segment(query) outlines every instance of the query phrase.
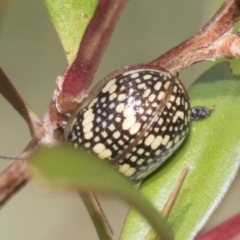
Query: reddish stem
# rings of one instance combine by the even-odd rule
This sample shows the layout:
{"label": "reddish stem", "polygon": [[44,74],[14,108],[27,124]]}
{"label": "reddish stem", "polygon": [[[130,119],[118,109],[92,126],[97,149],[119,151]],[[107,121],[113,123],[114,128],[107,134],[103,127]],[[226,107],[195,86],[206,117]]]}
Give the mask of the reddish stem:
{"label": "reddish stem", "polygon": [[107,46],[115,26],[128,0],[99,0],[98,4],[93,17],[90,22],[86,30],[79,48],[76,59],[68,70],[66,74],[62,89],[59,98],[59,104],[62,112],[71,112],[75,109],[76,105],[76,100],[78,103],[80,97],[84,96],[87,89],[90,85],[93,79],[95,73],[99,64],[101,58]]}
{"label": "reddish stem", "polygon": [[194,35],[190,38],[181,43],[158,58],[150,62],[150,64],[164,67],[174,72],[181,70],[194,63],[204,60],[215,60],[216,58],[221,56],[218,50],[219,46],[216,41],[220,40],[223,36],[229,35],[231,31],[236,23],[240,18],[240,0],[226,0],[225,2],[211,20]]}

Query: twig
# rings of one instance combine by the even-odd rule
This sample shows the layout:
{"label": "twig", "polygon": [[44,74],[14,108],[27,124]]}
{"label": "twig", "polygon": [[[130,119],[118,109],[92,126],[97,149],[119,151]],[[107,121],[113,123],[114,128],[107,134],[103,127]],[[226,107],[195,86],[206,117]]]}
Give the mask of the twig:
{"label": "twig", "polygon": [[38,146],[36,141],[32,140],[23,151],[17,158],[20,158],[24,160],[14,160],[0,175],[0,207],[2,207],[5,202],[15,193],[17,192],[17,190],[24,186],[27,182],[29,178],[29,176],[26,169],[26,160],[29,156],[37,147]]}
{"label": "twig", "polygon": [[96,197],[93,192],[89,192],[85,193],[80,193],[85,205],[87,208],[92,220],[99,237],[102,240],[110,240],[112,239],[112,235],[110,231],[112,231],[107,221],[99,203]]}
{"label": "twig", "polygon": [[[155,65],[159,65],[167,68],[173,72],[176,72],[196,62],[204,60],[213,60],[219,57],[236,57],[240,55],[239,50],[240,43],[238,34],[231,34],[231,31],[236,23],[240,18],[240,0],[226,0],[221,8],[209,22],[204,27],[200,29],[198,33],[184,42],[180,44],[149,64]],[[24,162],[19,161],[15,161],[0,174],[0,205],[7,201],[10,197],[13,194],[25,184],[28,179],[28,176],[25,170]],[[52,125],[53,130],[57,139],[61,139],[63,137],[61,133],[58,132],[57,124],[61,121],[67,119],[58,112],[53,101],[50,105],[47,119]],[[99,48],[98,54],[101,56],[111,35],[113,28],[103,38],[104,39]],[[92,66],[92,73],[87,73],[88,77],[91,78],[97,67],[100,58],[96,59],[97,65]],[[67,99],[63,96],[59,103],[65,105],[62,109],[66,110]],[[124,6],[123,2],[117,15],[119,17]],[[115,25],[117,18],[113,18]],[[103,35],[104,35],[104,31],[100,31]],[[66,100],[66,104],[62,102]],[[77,71],[76,67],[73,68]],[[104,2],[104,0],[98,2]]]}
{"label": "twig", "polygon": [[234,58],[240,56],[240,39],[238,35],[231,35],[231,31],[236,23],[240,18],[240,0],[226,0],[225,2],[219,10],[209,22],[203,27],[194,35],[188,39],[164,54],[158,58],[150,62],[151,65],[156,65],[164,67],[168,69],[173,72],[177,72],[197,62],[205,60],[214,60],[220,57]]}

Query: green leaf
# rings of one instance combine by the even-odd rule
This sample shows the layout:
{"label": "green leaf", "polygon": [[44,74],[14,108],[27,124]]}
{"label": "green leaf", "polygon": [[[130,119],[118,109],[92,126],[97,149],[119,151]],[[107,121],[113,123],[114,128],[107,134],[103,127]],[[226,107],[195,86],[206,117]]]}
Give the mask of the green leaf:
{"label": "green leaf", "polygon": [[150,203],[132,186],[128,180],[124,177],[109,164],[99,159],[95,156],[89,154],[84,151],[76,150],[69,146],[60,146],[60,147],[49,149],[42,149],[33,156],[29,162],[31,171],[39,180],[43,180],[42,182],[50,186],[85,191],[93,190],[94,191],[104,193],[111,193],[122,198],[127,202],[135,207],[149,222],[163,239],[173,239],[171,231],[165,221]]}
{"label": "green leaf", "polygon": [[[210,69],[198,79],[196,83],[190,88],[189,92],[192,106],[216,106],[210,117],[202,121],[191,123],[190,131],[188,137],[178,151],[159,169],[154,174],[144,181],[139,191],[144,195],[161,211],[169,197],[177,182],[179,176],[185,167],[190,166],[192,170],[189,172],[174,206],[168,220],[174,232],[175,238],[177,240],[193,239],[219,204],[229,187],[239,168],[240,160],[240,154],[239,150],[240,140],[240,113],[239,109],[240,101],[240,78],[232,75],[226,63],[220,63]],[[150,228],[146,221],[142,219],[136,211],[131,210],[126,221],[125,226],[122,233],[121,240],[136,239],[140,240],[145,238]]]}
{"label": "green leaf", "polygon": [[81,40],[84,33],[85,29],[91,18],[95,9],[97,2],[96,0],[44,0],[45,5],[48,11],[54,26],[55,27],[66,54],[69,66],[73,62],[76,56],[79,46]]}

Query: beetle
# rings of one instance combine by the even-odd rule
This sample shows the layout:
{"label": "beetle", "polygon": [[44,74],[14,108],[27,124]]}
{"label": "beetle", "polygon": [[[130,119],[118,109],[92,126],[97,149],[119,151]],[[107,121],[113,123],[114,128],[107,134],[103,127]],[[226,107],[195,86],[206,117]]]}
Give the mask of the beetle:
{"label": "beetle", "polygon": [[191,109],[188,93],[179,78],[163,68],[141,64],[139,65],[129,66],[116,71],[106,77],[90,92],[88,97],[81,104],[69,120],[65,128],[64,132],[66,140],[72,144],[75,148],[83,148],[98,155],[99,158],[107,160],[112,163],[115,168],[134,182],[140,181],[151,173],[161,165],[181,144],[187,135],[189,128],[190,119],[197,120],[202,119],[210,114],[211,109],[204,107],[196,107]]}

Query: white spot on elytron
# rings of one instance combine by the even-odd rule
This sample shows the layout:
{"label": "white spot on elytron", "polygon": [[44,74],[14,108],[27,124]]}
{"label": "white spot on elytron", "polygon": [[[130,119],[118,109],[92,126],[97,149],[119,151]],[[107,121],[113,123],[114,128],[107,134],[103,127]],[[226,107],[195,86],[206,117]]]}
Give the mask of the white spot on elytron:
{"label": "white spot on elytron", "polygon": [[129,177],[133,175],[135,173],[136,169],[134,168],[129,168],[125,173],[124,172],[125,176]]}
{"label": "white spot on elytron", "polygon": [[161,131],[164,131],[162,132],[166,131],[166,126],[163,126],[161,129]]}
{"label": "white spot on elytron", "polygon": [[99,126],[98,128],[97,126],[95,129],[95,132],[99,132],[100,130]]}
{"label": "white spot on elytron", "polygon": [[137,161],[138,166],[139,165],[142,165],[145,160],[143,159],[141,159]]}
{"label": "white spot on elytron", "polygon": [[160,81],[158,82],[154,85],[154,89],[158,91],[161,89],[162,85],[162,83]]}
{"label": "white spot on elytron", "polygon": [[184,113],[181,111],[177,111],[174,116],[172,120],[174,123],[176,122],[178,118],[184,119]]}
{"label": "white spot on elytron", "polygon": [[153,111],[152,110],[150,107],[146,112],[148,115],[151,115]]}
{"label": "white spot on elytron", "polygon": [[137,150],[137,153],[140,155],[144,153],[144,149],[141,148]]}
{"label": "white spot on elytron", "polygon": [[143,78],[144,80],[148,80],[152,78],[152,75],[148,74],[144,75]]}
{"label": "white spot on elytron", "polygon": [[177,86],[174,86],[173,91],[175,93],[177,93]]}
{"label": "white spot on elytron", "polygon": [[162,114],[167,115],[167,112],[165,111],[162,112],[164,113]]}
{"label": "white spot on elytron", "polygon": [[132,102],[136,102],[135,101],[134,97],[130,96],[128,99],[128,104],[131,104]]}
{"label": "white spot on elytron", "polygon": [[76,148],[78,148],[78,144],[76,143],[73,144],[74,148],[78,149]]}
{"label": "white spot on elytron", "polygon": [[166,147],[166,149],[168,149],[172,146],[173,142],[171,141],[169,141]]}
{"label": "white spot on elytron", "polygon": [[151,103],[152,102],[155,100],[156,96],[155,94],[151,94],[148,99]]}
{"label": "white spot on elytron", "polygon": [[139,73],[133,73],[130,77],[133,79],[139,77]]}
{"label": "white spot on elytron", "polygon": [[126,97],[126,94],[120,94],[117,99],[119,100],[117,101],[122,101],[126,99],[127,95]]}
{"label": "white spot on elytron", "polygon": [[116,139],[118,139],[120,136],[121,135],[119,131],[115,131],[113,134],[113,137]]}
{"label": "white spot on elytron", "polygon": [[109,96],[109,100],[112,101],[117,97],[117,94],[115,92],[113,93]]}
{"label": "white spot on elytron", "polygon": [[93,109],[91,108],[87,110],[84,114],[84,118],[86,118],[90,115],[93,114]]}
{"label": "white spot on elytron", "polygon": [[136,79],[135,80],[136,83],[140,83],[142,81],[139,79],[140,78]]}
{"label": "white spot on elytron", "polygon": [[113,80],[110,80],[102,90],[103,94],[104,93],[110,90],[110,89],[113,85],[117,86],[115,85],[116,79],[111,79]]}
{"label": "white spot on elytron", "polygon": [[90,131],[93,127],[93,123],[91,122],[83,128],[83,132],[86,133]]}
{"label": "white spot on elytron", "polygon": [[159,105],[155,102],[153,104],[152,102],[152,107],[155,108]]}
{"label": "white spot on elytron", "polygon": [[113,114],[110,114],[108,117],[109,120],[112,120],[114,116]]}
{"label": "white spot on elytron", "polygon": [[116,122],[120,122],[121,120],[121,118],[120,117],[116,117],[115,121],[116,119]]}
{"label": "white spot on elytron", "polygon": [[163,118],[159,118],[158,124],[161,125],[162,125],[163,121]]}
{"label": "white spot on elytron", "polygon": [[97,102],[98,102],[98,98],[94,98],[91,102],[88,107],[91,108],[92,108],[93,105]]}
{"label": "white spot on elytron", "polygon": [[133,105],[130,106],[124,109],[123,113],[124,117],[128,117],[134,114],[133,107]]}
{"label": "white spot on elytron", "polygon": [[100,141],[99,135],[98,137],[97,135],[94,139],[95,143],[96,142]]}
{"label": "white spot on elytron", "polygon": [[186,116],[184,119],[184,124],[187,125],[188,121]]}
{"label": "white spot on elytron", "polygon": [[119,166],[119,172],[123,173],[124,174],[130,169],[130,165],[125,163],[125,164]]}
{"label": "white spot on elytron", "polygon": [[118,141],[119,145],[122,145],[120,146],[124,145],[124,143],[121,139]]}
{"label": "white spot on elytron", "polygon": [[84,135],[85,139],[91,139],[93,136],[93,132],[91,131],[89,132],[88,132],[85,134]]}
{"label": "white spot on elytron", "polygon": [[125,85],[122,85],[120,89],[120,91],[123,91],[125,89]]}
{"label": "white spot on elytron", "polygon": [[151,147],[153,150],[158,148],[161,144],[163,140],[161,136],[157,136],[154,140],[151,145]]}
{"label": "white spot on elytron", "polygon": [[137,100],[135,103],[135,105],[139,106],[142,102],[141,100]]}
{"label": "white spot on elytron", "polygon": [[137,123],[134,123],[131,127],[129,131],[131,135],[132,135],[136,134],[139,130],[141,126],[141,123],[139,122],[135,122]]}
{"label": "white spot on elytron", "polygon": [[107,139],[107,142],[109,145],[112,144],[113,141],[111,139]]}
{"label": "white spot on elytron", "polygon": [[180,97],[177,97],[176,101],[175,101],[178,106],[180,106],[181,102],[181,101]]}
{"label": "white spot on elytron", "polygon": [[160,91],[157,98],[158,100],[162,100],[165,94],[163,91]]}
{"label": "white spot on elytron", "polygon": [[90,142],[86,142],[84,145],[84,147],[89,148],[90,148],[91,145]]}
{"label": "white spot on elytron", "polygon": [[98,143],[94,145],[93,150],[94,152],[98,154],[102,152],[106,149],[105,145],[101,143]]}
{"label": "white spot on elytron", "polygon": [[113,101],[109,106],[110,110],[111,109],[115,108],[115,103]]}
{"label": "white spot on elytron", "polygon": [[115,126],[113,124],[109,124],[111,125],[107,128],[111,131],[114,131],[115,130]]}
{"label": "white spot on elytron", "polygon": [[131,95],[134,91],[134,89],[132,88],[129,89],[129,94]]}
{"label": "white spot on elytron", "polygon": [[150,152],[145,152],[145,156],[150,156]]}
{"label": "white spot on elytron", "polygon": [[169,135],[165,135],[162,141],[162,144],[165,145],[169,142],[170,136]]}
{"label": "white spot on elytron", "polygon": [[146,89],[146,84],[144,83],[140,84],[137,86],[139,89]]}
{"label": "white spot on elytron", "polygon": [[120,113],[121,112],[123,111],[125,106],[124,103],[121,103],[117,105],[116,110],[116,111]]}
{"label": "white spot on elytron", "polygon": [[171,83],[172,82],[168,81],[164,84],[164,88],[167,89],[168,89]]}
{"label": "white spot on elytron", "polygon": [[108,135],[106,131],[102,131],[100,134],[104,137],[102,138],[107,138]]}
{"label": "white spot on elytron", "polygon": [[127,130],[131,128],[130,127],[136,122],[136,117],[134,116],[130,116],[125,119],[124,120],[122,126],[123,130]]}
{"label": "white spot on elytron", "polygon": [[189,109],[188,108],[188,104],[189,103],[185,102],[185,110]]}
{"label": "white spot on elytron", "polygon": [[101,122],[101,118],[99,117],[97,117],[96,122],[99,123]]}
{"label": "white spot on elytron", "polygon": [[173,127],[171,125],[169,128],[169,131],[172,131],[173,129]]}
{"label": "white spot on elytron", "polygon": [[135,162],[137,159],[137,157],[136,156],[132,156],[130,159],[131,162]]}
{"label": "white spot on elytron", "polygon": [[170,100],[172,102],[174,102],[175,98],[175,96],[173,95],[171,95]]}
{"label": "white spot on elytron", "polygon": [[155,152],[154,153],[155,156],[159,156],[161,154],[161,150],[159,149]]}
{"label": "white spot on elytron", "polygon": [[117,88],[117,85],[115,84],[111,86],[109,90],[109,94],[111,94],[115,92]]}
{"label": "white spot on elytron", "polygon": [[99,158],[103,159],[111,157],[112,153],[111,150],[107,149],[106,149],[98,155],[99,157]]}
{"label": "white spot on elytron", "polygon": [[102,127],[105,128],[107,127],[107,122],[105,121],[103,122],[102,123]]}
{"label": "white spot on elytron", "polygon": [[84,119],[82,122],[82,126],[84,127],[94,120],[94,114],[91,114],[89,115],[85,118]]}
{"label": "white spot on elytron", "polygon": [[141,120],[146,121],[148,118],[147,117],[143,115],[142,117],[141,115]]}
{"label": "white spot on elytron", "polygon": [[106,97],[103,97],[101,100],[102,104],[103,103],[106,101]]}
{"label": "white spot on elytron", "polygon": [[129,137],[127,135],[123,135],[123,138],[127,140],[129,140]]}
{"label": "white spot on elytron", "polygon": [[148,97],[151,92],[151,90],[149,88],[145,90],[142,97],[144,98]]}
{"label": "white spot on elytron", "polygon": [[166,105],[168,109],[170,109],[172,105],[171,102],[168,102]]}
{"label": "white spot on elytron", "polygon": [[141,114],[145,113],[144,112],[144,107],[143,109],[142,107],[138,109],[138,113]]}

